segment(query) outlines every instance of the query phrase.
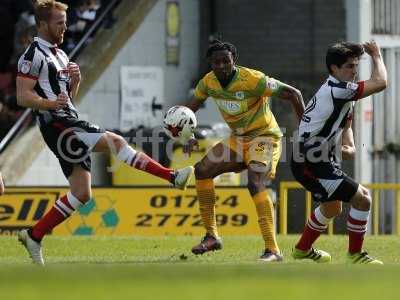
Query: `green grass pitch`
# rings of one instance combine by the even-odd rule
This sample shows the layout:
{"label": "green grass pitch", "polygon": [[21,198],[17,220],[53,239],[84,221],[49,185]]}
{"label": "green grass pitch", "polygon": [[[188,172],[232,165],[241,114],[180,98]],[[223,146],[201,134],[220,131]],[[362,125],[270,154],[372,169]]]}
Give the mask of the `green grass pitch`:
{"label": "green grass pitch", "polygon": [[322,236],[316,246],[331,253],[333,258],[332,263],[324,265],[311,262],[303,262],[293,261],[290,256],[290,250],[299,236],[279,236],[278,240],[285,256],[284,264],[268,264],[256,261],[263,247],[260,237],[225,237],[223,250],[197,257],[190,253],[190,248],[199,241],[199,237],[173,237],[151,238],[117,237],[79,237],[63,238],[48,236],[44,243],[47,266],[43,268],[32,266],[23,247],[16,242],[16,237],[0,237],[0,299],[39,299],[43,300],[78,299],[172,299],[247,299],[321,299],[325,300],[334,299],[398,299],[400,295],[400,239],[396,236],[367,236],[365,246],[370,253],[385,262],[385,266],[345,265],[345,257],[347,242],[347,236]]}

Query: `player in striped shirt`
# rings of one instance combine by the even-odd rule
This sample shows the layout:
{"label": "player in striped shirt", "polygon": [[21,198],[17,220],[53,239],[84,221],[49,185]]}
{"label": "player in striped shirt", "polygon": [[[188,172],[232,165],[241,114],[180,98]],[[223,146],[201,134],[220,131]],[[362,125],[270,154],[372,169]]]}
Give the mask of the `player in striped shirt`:
{"label": "player in striped shirt", "polygon": [[[371,204],[371,198],[368,190],[343,172],[340,165],[340,157],[351,158],[355,153],[354,139],[351,124],[354,103],[360,99],[381,91],[387,87],[387,72],[378,46],[374,41],[363,44],[359,44],[344,42],[334,44],[327,50],[326,63],[330,75],[308,104],[299,127],[298,143],[294,144],[292,164],[292,171],[295,177],[312,195],[314,200],[320,203],[311,215],[300,239],[293,250],[292,255],[295,259],[311,259],[317,262],[329,262],[331,258],[330,254],[324,251],[313,248],[313,244],[335,216],[340,215],[342,208],[342,202],[350,202],[350,209],[347,221],[347,227],[349,234],[348,261],[352,263],[375,264],[382,264],[382,262],[370,256],[362,249],[364,237],[367,227]],[[357,70],[360,58],[364,51],[372,58],[372,70],[370,79],[356,82]]]}
{"label": "player in striped shirt", "polygon": [[[269,107],[270,97],[291,101],[299,121],[303,113],[304,106],[301,93],[296,89],[266,75],[259,71],[236,65],[237,53],[236,48],[231,44],[215,40],[208,49],[207,55],[212,71],[205,75],[198,83],[192,100],[187,106],[196,112],[202,103],[209,97],[215,101],[222,116],[232,131],[231,137],[226,140],[215,145],[209,152],[195,167],[196,187],[199,200],[201,217],[206,230],[206,235],[199,244],[192,248],[193,254],[202,254],[208,251],[222,249],[222,244],[218,234],[215,216],[215,195],[213,178],[225,172],[239,172],[248,169],[248,189],[254,201],[256,207],[260,229],[265,243],[265,247],[260,259],[267,262],[282,261],[282,256],[276,241],[273,216],[273,204],[266,189],[267,181],[274,178],[281,151],[281,131]],[[192,139],[189,150],[195,142]]]}
{"label": "player in striped shirt", "polygon": [[121,161],[132,167],[146,172],[166,180],[179,188],[184,189],[193,171],[193,167],[187,167],[176,171],[162,166],[144,153],[134,150],[121,136],[102,129],[98,126],[79,119],[78,113],[72,101],[78,92],[81,79],[80,69],[76,63],[70,62],[66,54],[56,46],[62,43],[64,34],[66,30],[66,15],[67,5],[53,0],[37,0],[35,8],[35,16],[38,32],[38,36],[21,57],[18,64],[17,89],[17,98],[20,105],[34,110],[43,138],[48,146],[58,159],[63,172],[70,185],[70,190],[67,194],[60,197],[42,219],[30,229],[20,231],[18,235],[19,239],[26,248],[34,263],[44,265],[41,247],[41,241],[46,234],[59,224],[64,221],[91,198],[91,164],[90,155],[91,151],[113,153]]}

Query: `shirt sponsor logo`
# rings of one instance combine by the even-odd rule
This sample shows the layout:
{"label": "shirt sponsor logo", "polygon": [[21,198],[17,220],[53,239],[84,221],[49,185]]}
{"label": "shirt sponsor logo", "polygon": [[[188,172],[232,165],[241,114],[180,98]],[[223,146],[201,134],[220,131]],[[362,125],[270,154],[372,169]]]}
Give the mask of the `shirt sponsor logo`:
{"label": "shirt sponsor logo", "polygon": [[240,112],[241,110],[241,104],[235,101],[223,100],[217,100],[218,105],[225,111],[229,113],[235,114]]}
{"label": "shirt sponsor logo", "polygon": [[244,92],[243,91],[239,91],[235,93],[236,98],[240,100],[244,99],[245,95],[244,97]]}

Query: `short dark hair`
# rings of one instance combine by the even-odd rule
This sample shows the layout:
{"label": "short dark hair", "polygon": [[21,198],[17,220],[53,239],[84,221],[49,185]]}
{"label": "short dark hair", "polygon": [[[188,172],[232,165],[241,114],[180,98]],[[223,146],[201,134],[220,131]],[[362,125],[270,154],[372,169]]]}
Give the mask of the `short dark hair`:
{"label": "short dark hair", "polygon": [[231,52],[232,55],[235,62],[236,61],[238,57],[238,52],[236,48],[233,44],[227,42],[223,42],[219,40],[215,39],[216,40],[211,41],[206,53],[206,57],[209,58],[211,57],[214,52],[219,51],[226,50],[230,52]]}
{"label": "short dark hair", "polygon": [[342,42],[344,41],[333,44],[328,48],[326,56],[326,65],[329,73],[332,73],[331,69],[331,65],[335,65],[340,68],[349,58],[359,58],[364,52],[364,47],[360,44],[349,42]]}

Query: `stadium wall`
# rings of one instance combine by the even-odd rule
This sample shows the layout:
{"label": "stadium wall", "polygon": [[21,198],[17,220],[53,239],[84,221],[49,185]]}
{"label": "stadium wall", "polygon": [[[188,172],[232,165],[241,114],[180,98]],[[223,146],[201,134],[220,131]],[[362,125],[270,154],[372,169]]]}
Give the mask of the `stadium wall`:
{"label": "stadium wall", "polygon": [[197,74],[198,64],[199,33],[198,29],[199,17],[198,8],[199,2],[195,0],[176,1],[179,5],[181,18],[180,31],[180,60],[178,66],[170,66],[166,64],[165,40],[166,36],[166,10],[167,0],[160,0],[147,16],[137,32],[131,37],[113,61],[92,88],[85,98],[79,108],[81,112],[88,115],[91,121],[109,129],[119,128],[120,78],[120,66],[157,66],[162,68],[164,72],[164,106],[168,107],[186,99],[193,80],[193,74]]}
{"label": "stadium wall", "polygon": [[[245,2],[234,0],[216,0],[214,1],[202,1],[204,16],[208,16],[211,25],[202,29],[201,47],[205,50],[206,37],[212,35],[221,36],[223,40],[230,41],[238,48],[239,54],[238,64],[262,71],[268,75],[297,87],[302,91],[305,102],[313,95],[326,76],[325,57],[325,52],[329,44],[335,41],[346,38],[346,12],[343,0],[330,1],[296,0],[284,1],[266,1],[250,0]],[[277,100],[272,102],[272,108],[281,127],[286,128],[287,136],[291,136],[296,124],[295,117],[289,104]],[[291,153],[287,152],[278,173],[278,180],[292,180],[291,174],[285,161],[289,159]],[[206,63],[203,59],[202,70],[208,69]],[[206,13],[208,8],[214,11]]]}

